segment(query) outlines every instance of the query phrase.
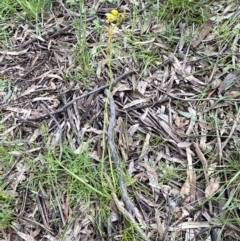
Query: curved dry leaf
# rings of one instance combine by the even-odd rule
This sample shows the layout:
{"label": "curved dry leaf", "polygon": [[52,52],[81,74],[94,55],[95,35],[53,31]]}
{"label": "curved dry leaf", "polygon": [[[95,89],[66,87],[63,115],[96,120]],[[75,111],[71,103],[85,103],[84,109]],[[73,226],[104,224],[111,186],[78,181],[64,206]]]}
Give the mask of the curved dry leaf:
{"label": "curved dry leaf", "polygon": [[28,241],[35,241],[34,237],[31,236],[31,235],[23,233],[23,232],[18,231],[16,227],[13,225],[11,225],[11,229],[12,227],[20,238],[21,237],[23,240]]}
{"label": "curved dry leaf", "polygon": [[220,184],[220,178],[218,177],[216,178],[211,178],[209,183],[205,190],[205,195],[207,198],[212,196],[219,188]]}
{"label": "curved dry leaf", "polygon": [[22,55],[26,53],[27,53],[27,52],[29,48],[26,49],[21,51],[0,51],[0,54],[6,55],[10,55],[15,56]]}
{"label": "curved dry leaf", "polygon": [[181,142],[180,141],[177,136],[173,133],[171,128],[165,121],[159,120],[159,124],[160,124],[162,128],[169,136],[170,137],[176,142],[179,143],[177,142]]}
{"label": "curved dry leaf", "polygon": [[155,200],[152,200],[148,198],[147,198],[139,192],[136,192],[136,196],[142,201],[146,204],[151,207],[157,207],[160,205],[158,204],[157,204],[153,201]]}
{"label": "curved dry leaf", "polygon": [[226,91],[225,96],[226,97],[230,99],[234,99],[239,98],[240,94],[240,91],[239,90],[233,91],[235,90],[231,91]]}
{"label": "curved dry leaf", "polygon": [[197,39],[193,44],[192,47],[193,45],[193,49],[194,48],[198,47],[203,40],[204,40],[211,30],[214,23],[214,22],[209,19],[202,27],[198,38]]}
{"label": "curved dry leaf", "polygon": [[143,145],[141,154],[139,158],[140,161],[146,153],[147,153],[149,148],[150,138],[151,137],[150,133],[147,133],[146,137],[145,138],[144,144]]}
{"label": "curved dry leaf", "polygon": [[183,197],[186,195],[187,197],[190,193],[190,191],[191,185],[189,181],[189,179],[188,177],[183,185],[182,184],[181,192],[180,192]]}
{"label": "curved dry leaf", "polygon": [[189,142],[181,142],[176,145],[180,148],[186,148],[191,146],[193,144]]}
{"label": "curved dry leaf", "polygon": [[174,121],[178,128],[179,126],[180,128],[181,122],[181,120],[179,116],[177,115]]}
{"label": "curved dry leaf", "polygon": [[124,105],[123,109],[126,109],[139,104],[145,103],[149,101],[149,98],[145,99],[135,100],[125,105]]}
{"label": "curved dry leaf", "polygon": [[234,71],[233,72],[228,74],[220,85],[218,91],[218,93],[219,95],[224,92],[230,87],[232,83],[240,78],[240,71],[238,70]]}
{"label": "curved dry leaf", "polygon": [[185,111],[178,110],[178,113],[183,116],[187,118],[194,120],[192,121],[197,121],[197,117],[193,114],[188,112],[183,112]]}
{"label": "curved dry leaf", "polygon": [[151,43],[155,41],[155,38],[152,38],[152,39],[145,41],[140,42],[136,42],[134,43],[135,45],[139,44],[143,44],[142,45]]}
{"label": "curved dry leaf", "polygon": [[213,174],[216,169],[217,165],[216,161],[215,163],[210,164],[208,168],[207,175],[210,176]]}
{"label": "curved dry leaf", "polygon": [[177,225],[177,229],[178,228],[182,230],[187,229],[191,229],[196,228],[194,229],[200,228],[204,228],[204,227],[208,228],[211,227],[210,223],[208,222],[201,222],[193,221],[189,221],[187,222],[183,222]]}
{"label": "curved dry leaf", "polygon": [[23,240],[28,241],[35,241],[35,239],[31,236],[27,234],[17,231],[17,233]]}
{"label": "curved dry leaf", "polygon": [[11,132],[20,125],[22,124],[20,123],[15,125],[14,125],[2,133],[0,133],[0,136],[4,136]]}

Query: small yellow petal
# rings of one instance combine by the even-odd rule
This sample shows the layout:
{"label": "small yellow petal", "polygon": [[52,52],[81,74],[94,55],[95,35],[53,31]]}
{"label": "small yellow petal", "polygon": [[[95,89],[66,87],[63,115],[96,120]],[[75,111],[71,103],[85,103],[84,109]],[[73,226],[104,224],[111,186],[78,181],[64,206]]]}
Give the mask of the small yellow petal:
{"label": "small yellow petal", "polygon": [[110,13],[106,13],[106,18],[108,19],[113,17],[115,16]]}
{"label": "small yellow petal", "polygon": [[115,15],[113,16],[118,16],[118,12],[119,14],[118,10],[114,9],[112,11],[111,9],[111,14]]}
{"label": "small yellow petal", "polygon": [[114,14],[108,13],[106,15],[106,21],[107,23],[111,23],[111,22],[115,21],[116,17],[117,16],[112,15]]}

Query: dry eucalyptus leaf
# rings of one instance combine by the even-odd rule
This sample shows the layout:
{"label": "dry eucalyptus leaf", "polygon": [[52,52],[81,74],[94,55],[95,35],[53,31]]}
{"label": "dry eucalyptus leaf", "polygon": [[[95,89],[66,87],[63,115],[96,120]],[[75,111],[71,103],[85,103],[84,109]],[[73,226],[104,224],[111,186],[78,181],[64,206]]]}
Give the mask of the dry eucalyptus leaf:
{"label": "dry eucalyptus leaf", "polygon": [[239,98],[240,95],[240,91],[239,90],[233,91],[235,90],[231,91],[226,91],[225,96],[226,97],[231,98],[229,99],[234,99]]}
{"label": "dry eucalyptus leaf", "polygon": [[189,178],[187,178],[185,182],[182,186],[181,191],[181,195],[183,196],[191,194],[190,193],[191,183],[190,185]]}
{"label": "dry eucalyptus leaf", "polygon": [[185,148],[190,147],[192,143],[185,141],[187,142],[181,142],[176,145],[180,148]]}
{"label": "dry eucalyptus leaf", "polygon": [[26,49],[21,51],[0,51],[0,54],[7,55],[15,56],[20,55],[21,55],[25,54],[28,50],[29,48]]}
{"label": "dry eucalyptus leaf", "polygon": [[240,78],[240,71],[238,70],[237,70],[233,72],[228,74],[225,78],[223,82],[221,83],[219,87],[218,92],[219,95],[224,92],[230,87],[232,83]]}
{"label": "dry eucalyptus leaf", "polygon": [[198,38],[193,44],[193,48],[194,48],[198,47],[203,40],[204,40],[211,30],[214,23],[210,19],[202,26],[201,31]]}
{"label": "dry eucalyptus leaf", "polygon": [[208,199],[210,197],[219,189],[220,179],[219,177],[215,178],[211,178],[210,180],[210,183],[208,185],[205,190],[205,195]]}
{"label": "dry eucalyptus leaf", "polygon": [[179,116],[176,116],[175,121],[175,125],[176,123],[177,127],[180,127],[181,123],[181,120]]}
{"label": "dry eucalyptus leaf", "polygon": [[31,235],[23,233],[23,232],[18,231],[16,227],[13,226],[15,225],[11,225],[11,227],[15,230],[16,234],[24,240],[27,241],[35,241],[35,240]]}

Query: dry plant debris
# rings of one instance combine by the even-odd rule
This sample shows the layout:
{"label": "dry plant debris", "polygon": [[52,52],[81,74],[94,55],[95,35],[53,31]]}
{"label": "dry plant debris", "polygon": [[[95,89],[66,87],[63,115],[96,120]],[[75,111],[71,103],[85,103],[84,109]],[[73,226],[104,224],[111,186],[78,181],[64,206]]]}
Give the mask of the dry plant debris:
{"label": "dry plant debris", "polygon": [[[3,210],[11,210],[10,214],[4,211],[0,212],[1,233],[0,240],[152,240],[240,240],[239,162],[240,134],[239,33],[239,6],[236,1],[208,1],[204,6],[209,9],[206,20],[201,24],[187,21],[184,17],[187,11],[181,11],[172,23],[167,15],[159,20],[160,8],[165,6],[167,1],[149,3],[141,1],[81,1],[68,5],[66,1],[57,0],[52,3],[52,10],[45,14],[37,29],[26,21],[16,22],[9,28],[6,48],[0,50],[0,67],[1,129],[0,138],[2,159],[1,164],[1,184],[0,205]],[[111,30],[111,56],[108,52],[109,41],[106,29],[106,14],[108,23],[112,24],[120,16],[121,22]]]}

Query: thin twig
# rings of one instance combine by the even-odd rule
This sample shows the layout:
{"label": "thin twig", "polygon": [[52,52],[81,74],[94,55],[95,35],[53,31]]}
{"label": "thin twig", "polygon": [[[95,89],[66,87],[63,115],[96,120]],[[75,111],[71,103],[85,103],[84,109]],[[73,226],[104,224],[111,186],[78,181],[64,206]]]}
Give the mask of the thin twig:
{"label": "thin twig", "polygon": [[[122,206],[120,201],[115,193],[112,193],[113,199],[118,209],[122,214],[124,216],[128,218],[130,222],[134,225],[134,227],[144,241],[150,241],[148,237],[146,235],[140,228],[138,224],[130,213]],[[110,179],[107,175],[106,173],[105,176],[105,177],[109,185],[112,190],[114,189]]]}
{"label": "thin twig", "polygon": [[56,193],[55,186],[54,186],[52,181],[52,186],[55,198],[56,198],[56,200],[58,207],[62,222],[64,228],[65,224],[66,226],[66,221],[62,211],[61,205],[58,198]]}
{"label": "thin twig", "polygon": [[215,118],[215,125],[217,140],[218,147],[218,151],[219,163],[221,163],[222,157],[222,147],[220,135],[217,122],[218,109],[216,109]]}
{"label": "thin twig", "polygon": [[[76,132],[76,130],[73,118],[73,114],[70,108],[68,108],[67,111],[67,116],[68,114],[70,124],[72,128],[73,133],[75,134]],[[62,97],[63,104],[67,104],[67,99],[65,93]]]}
{"label": "thin twig", "polygon": [[63,151],[62,142],[62,128],[57,120],[54,115],[51,114],[46,107],[42,104],[39,105],[50,115],[50,116],[55,122],[58,127],[60,134],[59,145],[60,149],[59,158],[58,158],[60,162],[61,160]]}
{"label": "thin twig", "polygon": [[129,197],[127,192],[125,183],[122,176],[123,174],[123,172],[121,164],[116,150],[116,146],[113,135],[114,131],[114,128],[116,124],[116,113],[114,100],[112,95],[110,94],[109,98],[110,112],[110,116],[108,132],[108,142],[113,160],[113,161],[117,167],[117,170],[120,175],[119,182],[120,189],[122,197],[123,200],[126,206],[126,208],[132,215],[133,213],[135,217],[136,216],[133,203],[131,201]]}
{"label": "thin twig", "polygon": [[[37,117],[27,118],[22,120],[33,121],[35,121],[40,120],[51,115],[59,114],[60,113],[64,111],[70,106],[78,100],[82,98],[86,97],[94,93],[100,92],[101,91],[109,87],[110,85],[109,83],[98,88],[81,95],[75,98],[66,104],[61,108],[57,110],[52,112],[48,112],[48,113]],[[114,80],[113,84],[115,84],[126,77],[131,74],[136,73],[136,71],[131,70],[121,75]]]}
{"label": "thin twig", "polygon": [[71,10],[66,8],[62,0],[56,0],[68,14],[69,16],[82,17],[81,14],[74,12]]}
{"label": "thin twig", "polygon": [[[13,213],[12,214],[18,218],[19,218],[27,222],[33,226],[37,228],[39,228],[39,227],[48,232],[52,234],[52,235],[56,234],[50,229],[52,228],[48,228],[46,227],[42,224],[33,219],[28,218],[24,216],[21,216],[20,218],[19,214]],[[15,227],[11,225],[10,225],[10,227]]]}
{"label": "thin twig", "polygon": [[14,47],[14,50],[20,50],[33,43],[39,40],[40,39],[44,39],[44,37],[57,33],[65,32],[70,26],[65,26],[64,28],[60,29],[58,29],[55,27],[45,32],[40,36],[38,37],[34,37],[30,39],[22,44]]}
{"label": "thin twig", "polygon": [[[25,74],[24,72],[24,75],[14,80],[14,82],[12,84],[13,86],[20,83],[18,83],[19,81],[20,80],[26,80],[26,78],[28,75],[29,74],[32,72],[33,72],[33,70],[37,69],[41,66],[47,61],[44,60],[42,61],[40,61],[40,63],[31,68],[30,67],[30,71],[29,69]],[[19,104],[18,102],[17,104]]]}
{"label": "thin twig", "polygon": [[[206,184],[208,184],[205,186],[209,186],[210,182],[209,177],[207,171],[208,173],[208,163],[205,157],[197,143],[193,142],[192,143],[200,160],[202,164],[203,168],[204,175],[206,180]],[[210,198],[208,201],[209,205],[209,210],[211,214],[213,211],[212,201]]]}
{"label": "thin twig", "polygon": [[209,178],[207,174],[208,164],[206,159],[202,152],[197,143],[193,142],[192,143],[200,160],[202,164],[203,168],[204,175],[206,180],[207,185],[209,185],[210,181],[209,182]]}
{"label": "thin twig", "polygon": [[16,159],[10,168],[1,178],[2,181],[8,176],[16,165],[20,159],[22,157],[17,157]]}
{"label": "thin twig", "polygon": [[232,128],[230,133],[228,137],[225,141],[222,146],[222,150],[223,150],[231,138],[237,126],[239,120],[240,114],[240,107],[237,114],[237,115]]}
{"label": "thin twig", "polygon": [[4,230],[4,228],[3,230],[0,226],[0,231],[2,234],[5,240],[6,241],[10,241],[10,237],[8,238],[9,235],[6,234]]}
{"label": "thin twig", "polygon": [[37,201],[37,205],[39,214],[40,213],[42,221],[44,225],[47,229],[50,229],[48,217],[48,215],[46,211],[45,202],[44,204],[44,199],[42,199],[38,194]]}
{"label": "thin twig", "polygon": [[167,236],[169,229],[170,226],[172,221],[172,217],[174,216],[175,209],[174,211],[170,201],[169,194],[167,191],[166,195],[166,199],[169,210],[167,220],[167,224],[162,237],[161,241],[165,241],[167,238]]}
{"label": "thin twig", "polygon": [[[240,101],[240,99],[227,99],[226,97],[212,98],[200,98],[196,99],[186,98],[182,98],[178,97],[175,95],[169,93],[161,89],[154,85],[155,88],[164,94],[165,94],[177,100],[189,102],[192,101],[190,102],[199,101],[211,101],[213,100],[218,101],[222,100],[220,101],[231,101],[235,102]],[[183,95],[183,93],[179,93],[179,95]]]}
{"label": "thin twig", "polygon": [[151,108],[155,106],[163,103],[169,101],[169,98],[165,98],[151,103],[143,104],[138,106],[132,107],[127,108],[127,110],[129,109],[133,110],[137,110],[146,108],[151,107]]}

